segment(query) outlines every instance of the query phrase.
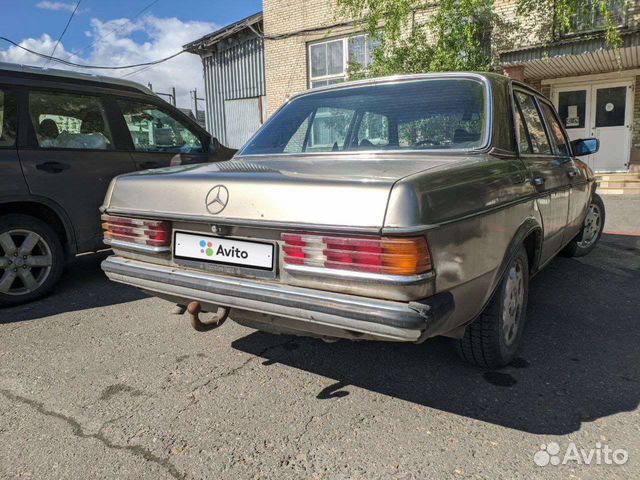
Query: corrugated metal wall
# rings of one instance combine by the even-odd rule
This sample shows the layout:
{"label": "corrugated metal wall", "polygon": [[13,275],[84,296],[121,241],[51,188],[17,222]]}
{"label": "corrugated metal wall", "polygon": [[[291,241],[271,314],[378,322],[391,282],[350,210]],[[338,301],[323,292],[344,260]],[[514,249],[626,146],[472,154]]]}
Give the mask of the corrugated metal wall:
{"label": "corrugated metal wall", "polygon": [[228,145],[225,116],[225,100],[265,96],[264,54],[262,38],[255,37],[231,46],[225,50],[213,52],[213,55],[202,57],[205,79],[207,130],[223,144]]}
{"label": "corrugated metal wall", "polygon": [[227,147],[238,149],[246,143],[260,127],[262,122],[260,116],[262,97],[251,97],[253,98],[229,99],[225,100],[225,106]]}

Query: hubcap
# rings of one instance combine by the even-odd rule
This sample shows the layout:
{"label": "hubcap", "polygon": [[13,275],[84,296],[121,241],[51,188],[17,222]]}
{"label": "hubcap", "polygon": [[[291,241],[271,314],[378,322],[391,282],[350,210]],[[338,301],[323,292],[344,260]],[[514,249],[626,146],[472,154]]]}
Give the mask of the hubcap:
{"label": "hubcap", "polygon": [[520,321],[522,314],[522,309],[524,301],[524,280],[523,267],[521,259],[517,259],[508,271],[505,288],[504,300],[502,308],[503,330],[504,340],[507,345],[511,345],[516,337],[520,325]]}
{"label": "hubcap", "polygon": [[28,230],[16,229],[0,233],[0,294],[11,295],[24,295],[37,289],[45,282],[51,271],[53,259],[50,247],[44,239],[36,233]]}
{"label": "hubcap", "polygon": [[590,247],[597,239],[602,227],[602,219],[599,206],[592,202],[590,205],[584,222],[581,240],[577,242],[579,247],[584,248]]}

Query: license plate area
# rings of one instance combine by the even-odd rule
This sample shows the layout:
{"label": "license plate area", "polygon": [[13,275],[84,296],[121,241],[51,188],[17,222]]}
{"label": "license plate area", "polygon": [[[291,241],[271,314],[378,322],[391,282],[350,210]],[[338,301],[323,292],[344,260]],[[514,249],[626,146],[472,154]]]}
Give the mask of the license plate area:
{"label": "license plate area", "polygon": [[176,263],[198,268],[236,274],[251,274],[259,276],[275,276],[275,264],[276,249],[274,243],[215,236],[189,232],[174,231],[173,256]]}

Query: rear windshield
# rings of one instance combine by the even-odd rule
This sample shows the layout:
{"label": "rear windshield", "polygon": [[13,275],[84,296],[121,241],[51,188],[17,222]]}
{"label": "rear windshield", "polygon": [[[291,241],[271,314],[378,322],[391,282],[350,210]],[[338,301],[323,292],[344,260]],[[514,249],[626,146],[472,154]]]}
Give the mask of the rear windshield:
{"label": "rear windshield", "polygon": [[374,85],[333,90],[304,95],[293,100],[279,111],[275,115],[242,150],[242,155],[355,151],[472,149],[484,145],[485,119],[484,85],[478,81],[469,79],[436,79]]}

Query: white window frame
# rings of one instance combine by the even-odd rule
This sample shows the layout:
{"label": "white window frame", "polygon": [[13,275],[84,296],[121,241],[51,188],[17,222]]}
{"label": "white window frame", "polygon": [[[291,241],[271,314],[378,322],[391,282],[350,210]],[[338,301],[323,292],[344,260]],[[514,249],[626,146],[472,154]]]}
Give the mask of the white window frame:
{"label": "white window frame", "polygon": [[[335,37],[321,40],[321,41],[310,42],[307,44],[308,76],[308,88],[313,88],[312,84],[317,81],[342,79],[344,81],[348,80],[349,46],[349,41],[351,38],[364,37],[365,53],[365,62],[367,57],[369,45],[369,35],[365,33],[359,33],[342,37]],[[343,41],[343,46],[342,73],[338,74],[330,74],[313,77],[312,74],[312,61],[311,48],[315,46],[332,43],[337,41]]]}

